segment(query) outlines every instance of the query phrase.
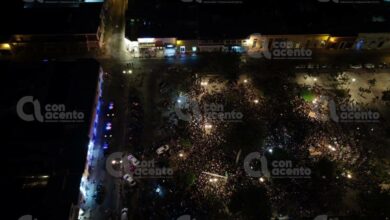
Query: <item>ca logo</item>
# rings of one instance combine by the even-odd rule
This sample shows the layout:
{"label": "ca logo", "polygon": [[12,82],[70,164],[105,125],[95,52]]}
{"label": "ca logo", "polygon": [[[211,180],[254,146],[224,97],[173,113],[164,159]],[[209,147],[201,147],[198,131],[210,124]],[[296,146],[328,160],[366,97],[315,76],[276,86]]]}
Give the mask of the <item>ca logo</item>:
{"label": "ca logo", "polygon": [[[261,155],[259,152],[252,152],[245,157],[244,162],[244,169],[245,171],[248,175],[249,176],[258,178],[264,176],[269,178],[270,177],[270,173],[268,169],[268,166],[266,157]],[[252,169],[250,163],[254,160],[260,160],[261,164],[261,171],[257,171]]]}
{"label": "ca logo", "polygon": [[[176,102],[174,110],[180,120],[186,121],[190,121],[194,118],[193,117],[200,120],[201,114],[199,106],[197,102],[193,100],[189,100],[188,103]],[[184,113],[183,110],[186,109],[187,109],[192,111],[192,115],[189,113]]]}
{"label": "ca logo", "polygon": [[272,57],[272,55],[270,51],[269,50],[269,42],[267,38],[262,36],[260,35],[262,34],[254,34],[250,36],[249,42],[247,46],[248,48],[247,52],[248,56],[252,57],[253,58],[262,58],[271,59]]}
{"label": "ca logo", "polygon": [[[17,113],[20,118],[26,121],[34,121],[35,119],[38,120],[40,122],[44,122],[43,117],[41,113],[41,106],[38,100],[33,100],[35,99],[31,96],[26,96],[24,97],[18,101],[17,106]],[[34,110],[33,114],[28,114],[24,112],[24,105],[28,103],[32,103],[34,108]]]}

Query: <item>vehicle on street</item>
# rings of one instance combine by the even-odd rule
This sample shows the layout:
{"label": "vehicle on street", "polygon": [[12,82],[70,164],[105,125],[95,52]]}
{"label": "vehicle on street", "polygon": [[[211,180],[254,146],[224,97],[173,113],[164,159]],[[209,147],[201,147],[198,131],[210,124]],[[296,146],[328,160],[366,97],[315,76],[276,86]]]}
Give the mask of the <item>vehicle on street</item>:
{"label": "vehicle on street", "polygon": [[366,63],[365,65],[364,63],[364,67],[367,69],[374,69],[375,67],[375,65],[370,63]]}
{"label": "vehicle on street", "polygon": [[387,68],[387,64],[385,63],[380,63],[379,65],[378,63],[378,68],[382,68],[381,69]]}
{"label": "vehicle on street", "polygon": [[136,184],[136,183],[133,177],[129,174],[125,174],[123,177],[124,180],[128,182],[130,186],[135,186]]}
{"label": "vehicle on street", "polygon": [[160,147],[156,150],[156,152],[159,156],[160,155],[168,151],[169,149],[169,145],[164,145]]}
{"label": "vehicle on street", "polygon": [[112,126],[111,122],[107,122],[105,128],[107,131],[108,131],[112,129]]}
{"label": "vehicle on street", "polygon": [[121,220],[128,220],[128,208],[123,208],[121,211]]}
{"label": "vehicle on street", "polygon": [[306,65],[302,64],[303,65],[299,65],[294,68],[296,69],[305,69],[306,67]]}
{"label": "vehicle on street", "polygon": [[114,117],[115,113],[114,115],[114,103],[112,102],[110,102],[108,106],[107,112],[106,113],[107,117]]}
{"label": "vehicle on street", "polygon": [[130,153],[127,157],[128,161],[129,161],[133,164],[131,165],[138,166],[140,163],[140,161],[135,157],[131,154]]}
{"label": "vehicle on street", "polygon": [[351,63],[350,68],[355,69],[361,69],[362,67],[362,65],[360,64],[352,64]]}

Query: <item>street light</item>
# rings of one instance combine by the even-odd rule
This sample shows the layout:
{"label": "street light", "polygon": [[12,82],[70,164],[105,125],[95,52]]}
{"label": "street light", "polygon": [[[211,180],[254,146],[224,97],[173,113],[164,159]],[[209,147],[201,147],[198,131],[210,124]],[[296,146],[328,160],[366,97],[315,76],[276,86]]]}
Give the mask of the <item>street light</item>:
{"label": "street light", "polygon": [[258,98],[257,100],[256,98],[254,101],[255,104],[258,104],[259,102]]}
{"label": "street light", "polygon": [[334,146],[328,145],[328,148],[332,151],[336,151],[336,148],[332,147]]}
{"label": "street light", "polygon": [[207,81],[203,81],[199,84],[201,84],[201,86],[207,86],[208,84],[208,82]]}
{"label": "street light", "polygon": [[210,178],[209,181],[212,182],[217,182],[219,180],[216,178]]}
{"label": "street light", "polygon": [[264,182],[266,180],[262,177],[260,177],[259,180],[260,182]]}
{"label": "street light", "polygon": [[210,124],[206,124],[205,127],[207,129],[211,129],[212,127],[212,125]]}
{"label": "street light", "polygon": [[248,80],[246,79],[245,78],[243,82],[245,83],[248,83]]}
{"label": "street light", "polygon": [[179,157],[184,157],[184,154],[183,153],[179,153]]}

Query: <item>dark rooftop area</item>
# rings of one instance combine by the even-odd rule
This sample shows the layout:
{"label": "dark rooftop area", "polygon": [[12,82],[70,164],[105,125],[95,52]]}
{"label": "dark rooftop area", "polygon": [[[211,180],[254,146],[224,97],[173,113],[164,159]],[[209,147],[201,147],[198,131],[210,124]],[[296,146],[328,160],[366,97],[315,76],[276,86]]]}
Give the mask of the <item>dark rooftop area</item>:
{"label": "dark rooftop area", "polygon": [[71,34],[92,33],[96,33],[100,22],[99,17],[101,8],[101,4],[82,4],[78,7],[45,7],[25,8],[22,1],[16,1],[0,9],[0,23],[2,31],[0,35],[3,39],[13,34]]}
{"label": "dark rooftop area", "polygon": [[[8,62],[0,62],[4,82],[1,90],[3,94],[8,94],[1,97],[1,110],[0,117],[5,128],[2,143],[4,155],[9,155],[3,160],[7,166],[4,176],[7,180],[3,189],[13,194],[5,194],[6,208],[12,217],[4,219],[14,219],[28,213],[20,213],[21,210],[26,211],[40,219],[67,219],[71,202],[77,203],[81,175],[84,169],[92,109],[96,93],[99,68],[99,64],[93,60],[82,60],[73,62],[32,62],[28,63]],[[84,121],[77,123],[57,123],[27,122],[18,117],[16,107],[19,100],[26,96],[32,96],[40,102],[42,112],[46,104],[64,104],[67,111],[77,110],[84,113]],[[32,105],[25,104],[25,112],[33,112]]]}
{"label": "dark rooftop area", "polygon": [[[342,4],[336,4],[332,2],[324,3],[313,0],[287,1],[273,0],[252,1],[244,0],[229,4],[203,2],[199,3],[195,1],[191,2],[157,0],[153,1],[133,1],[133,4],[129,3],[127,27],[127,35],[131,35],[132,31],[136,32],[138,36],[145,37],[151,36],[160,37],[169,37],[176,36],[180,38],[238,38],[245,37],[252,33],[273,34],[318,34],[327,33],[343,35],[351,35],[361,32],[382,32],[390,29],[390,3]],[[133,24],[130,19],[135,19]]]}

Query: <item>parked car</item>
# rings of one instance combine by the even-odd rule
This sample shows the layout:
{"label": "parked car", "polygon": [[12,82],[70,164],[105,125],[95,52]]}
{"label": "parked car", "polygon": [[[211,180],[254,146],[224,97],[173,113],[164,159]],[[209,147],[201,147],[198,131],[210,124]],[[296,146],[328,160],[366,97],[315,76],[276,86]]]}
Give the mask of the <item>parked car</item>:
{"label": "parked car", "polygon": [[370,63],[366,63],[365,65],[364,63],[364,67],[367,69],[374,69],[375,67],[375,65]]}
{"label": "parked car", "polygon": [[168,151],[169,149],[169,145],[164,145],[160,147],[156,150],[156,152],[159,156],[160,155]]}
{"label": "parked car", "polygon": [[136,184],[136,183],[133,177],[129,174],[125,174],[123,177],[124,180],[127,181],[130,186],[135,186]]}
{"label": "parked car", "polygon": [[128,220],[128,208],[123,208],[121,211],[121,220]]}
{"label": "parked car", "polygon": [[112,102],[109,102],[108,108],[109,110],[113,110],[114,108],[114,102],[110,101]]}
{"label": "parked car", "polygon": [[107,131],[111,130],[112,128],[112,123],[111,122],[107,122],[105,128]]}
{"label": "parked car", "polygon": [[107,111],[106,112],[107,117],[113,117],[114,115],[114,102],[110,101],[112,102],[109,102]]}
{"label": "parked car", "polygon": [[351,63],[350,68],[355,69],[361,69],[362,67],[362,65],[360,64],[352,64]]}
{"label": "parked car", "polygon": [[385,63],[380,63],[379,65],[378,63],[378,68],[382,68],[381,69],[387,68],[387,64]]}
{"label": "parked car", "polygon": [[131,154],[130,153],[127,157],[127,159],[133,164],[131,165],[138,166],[140,163],[140,161],[135,157]]}
{"label": "parked car", "polygon": [[296,69],[305,69],[306,67],[306,65],[302,64],[303,65],[299,65],[294,68]]}

